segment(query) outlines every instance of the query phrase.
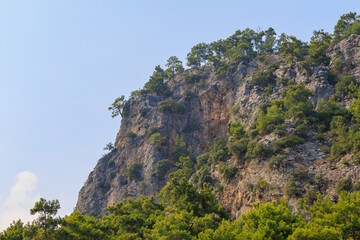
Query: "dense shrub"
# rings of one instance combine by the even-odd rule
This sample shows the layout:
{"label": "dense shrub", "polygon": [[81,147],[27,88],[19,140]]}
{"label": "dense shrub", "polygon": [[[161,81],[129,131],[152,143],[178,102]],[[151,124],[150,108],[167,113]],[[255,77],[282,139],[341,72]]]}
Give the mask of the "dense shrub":
{"label": "dense shrub", "polygon": [[292,180],[290,180],[285,184],[284,189],[283,189],[286,196],[292,198],[290,197],[294,197],[299,196],[300,192],[300,190],[298,186],[296,185],[295,181],[291,179]]}
{"label": "dense shrub", "polygon": [[186,106],[176,101],[172,98],[170,97],[165,100],[158,103],[158,108],[161,112],[174,113],[184,113],[186,110]]}
{"label": "dense shrub", "polygon": [[286,112],[288,118],[294,117],[309,120],[309,118],[315,114],[314,108],[312,104],[308,101],[309,97],[312,95],[312,92],[305,88],[303,84],[298,84],[300,85],[294,85],[290,86],[284,98],[284,105],[287,110],[287,114]]}
{"label": "dense shrub", "polygon": [[346,179],[339,180],[336,184],[335,189],[336,187],[336,192],[339,194],[344,191],[351,191],[352,189],[352,183],[350,179],[351,178],[344,178]]}
{"label": "dense shrub", "polygon": [[146,130],[146,134],[150,136],[153,134],[158,132],[158,128],[156,126],[152,126],[150,127]]}
{"label": "dense shrub", "polygon": [[280,138],[274,142],[273,148],[274,152],[278,152],[286,148],[292,147],[300,144],[304,143],[304,139],[294,134],[291,134],[291,135],[284,137]]}
{"label": "dense shrub", "polygon": [[262,193],[263,192],[270,187],[270,185],[267,181],[263,179],[259,179],[256,183],[253,188],[254,190],[255,191],[259,193]]}
{"label": "dense shrub", "polygon": [[127,168],[127,177],[131,180],[140,180],[141,178],[141,173],[143,168],[142,164],[139,163],[135,163],[131,165]]}
{"label": "dense shrub", "polygon": [[207,78],[207,75],[203,74],[184,74],[184,78],[186,82],[191,84],[198,83],[203,80]]}
{"label": "dense shrub", "polygon": [[355,97],[358,91],[359,87],[359,82],[358,84],[353,76],[342,76],[340,80],[335,86],[337,93],[343,96],[346,96]]}
{"label": "dense shrub", "polygon": [[176,162],[181,158],[179,157],[185,157],[189,155],[189,153],[186,148],[186,144],[183,140],[178,134],[174,139],[173,148],[170,153],[171,159]]}
{"label": "dense shrub", "polygon": [[233,122],[235,123],[231,123],[228,129],[228,132],[232,141],[237,141],[244,137],[245,135],[245,130],[241,123],[239,122]]}
{"label": "dense shrub", "polygon": [[203,165],[198,171],[192,175],[191,180],[191,181],[197,189],[201,189],[203,187],[204,183],[213,183],[213,180],[211,176],[210,167],[206,165]]}
{"label": "dense shrub", "polygon": [[296,181],[303,181],[307,179],[308,177],[308,175],[305,169],[303,168],[299,168],[294,170],[291,172],[292,179]]}
{"label": "dense shrub", "polygon": [[152,144],[157,147],[159,147],[163,145],[166,141],[166,137],[162,137],[160,133],[159,132],[155,132],[157,133],[154,133],[150,136],[149,141]]}
{"label": "dense shrub", "polygon": [[295,37],[296,36],[289,36],[285,34],[281,34],[279,41],[280,42],[279,47],[279,52],[283,53],[284,58],[285,57],[287,56],[287,62],[290,62],[295,58],[300,61],[303,60],[306,55],[308,55],[308,46],[306,42],[303,42]]}
{"label": "dense shrub", "polygon": [[130,131],[128,131],[125,136],[129,138],[135,138],[137,136],[134,132]]}
{"label": "dense shrub", "polygon": [[162,159],[164,160],[159,160],[155,165],[155,169],[154,173],[155,175],[159,180],[163,180],[171,168],[175,167],[174,163],[173,163],[167,159]]}
{"label": "dense shrub", "polygon": [[309,45],[309,51],[310,57],[312,62],[319,64],[321,64],[328,65],[330,61],[330,57],[326,56],[326,51],[328,48],[332,40],[332,38],[330,34],[321,30],[319,31],[314,31],[314,32]]}
{"label": "dense shrub", "polygon": [[278,85],[282,85],[286,87],[287,86],[292,85],[294,84],[294,80],[286,77],[280,77],[282,78],[278,78],[276,84]]}
{"label": "dense shrub", "polygon": [[223,61],[221,61],[217,69],[217,74],[215,78],[217,80],[225,79],[229,74],[233,74],[236,70],[236,66],[235,64],[227,63]]}
{"label": "dense shrub", "polygon": [[198,170],[203,166],[207,165],[209,160],[210,154],[210,152],[206,152],[208,153],[205,153],[201,155],[200,155],[196,158],[196,162],[195,169]]}
{"label": "dense shrub", "polygon": [[238,171],[238,169],[234,166],[221,166],[219,169],[220,174],[222,174],[222,178],[226,181],[230,181],[234,176],[235,178],[235,176]]}
{"label": "dense shrub", "polygon": [[275,84],[276,76],[275,77],[274,72],[278,67],[278,66],[273,64],[265,71],[261,71],[255,74],[249,82],[249,86],[252,87],[257,86],[261,86],[263,87],[267,86],[271,84]]}
{"label": "dense shrub", "polygon": [[240,140],[229,144],[228,149],[229,147],[229,153],[234,156],[240,159],[246,154],[248,144],[250,140],[247,138],[242,138],[244,139],[240,139]]}
{"label": "dense shrub", "polygon": [[226,161],[229,156],[228,148],[226,139],[222,137],[217,137],[215,138],[214,138],[212,147],[211,148],[209,158],[209,163],[216,164],[220,161]]}
{"label": "dense shrub", "polygon": [[260,134],[266,134],[272,132],[279,125],[283,124],[285,119],[285,113],[283,109],[283,101],[281,100],[273,100],[273,101],[265,103],[260,106],[258,111],[257,128]]}
{"label": "dense shrub", "polygon": [[245,157],[251,159],[257,159],[257,160],[266,158],[272,154],[272,151],[270,147],[263,143],[254,141],[250,141],[248,145],[247,150]]}
{"label": "dense shrub", "polygon": [[282,168],[284,164],[285,160],[288,157],[285,155],[274,155],[276,156],[272,156],[268,164],[269,167],[274,170],[278,170]]}
{"label": "dense shrub", "polygon": [[153,93],[154,93],[158,95],[164,95],[168,91],[168,87],[166,81],[165,83],[166,75],[164,71],[160,66],[156,66],[152,76],[150,78],[148,82],[144,84],[144,90],[141,92],[144,93],[148,93],[146,92]]}

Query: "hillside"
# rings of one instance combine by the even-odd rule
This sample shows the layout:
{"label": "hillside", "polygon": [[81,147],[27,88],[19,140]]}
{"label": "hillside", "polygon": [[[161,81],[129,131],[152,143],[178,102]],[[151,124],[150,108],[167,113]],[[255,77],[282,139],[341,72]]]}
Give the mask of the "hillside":
{"label": "hillside", "polygon": [[[165,71],[158,66],[142,90],[135,91],[129,99],[119,108],[122,112],[121,126],[116,138],[114,149],[101,158],[80,191],[76,209],[86,215],[96,216],[107,214],[106,208],[128,197],[155,196],[173,176],[185,177],[200,190],[204,183],[210,183],[221,205],[235,218],[250,209],[254,202],[266,202],[286,196],[293,210],[298,209],[297,198],[319,194],[335,198],[341,189],[351,191],[359,188],[360,179],[358,166],[359,160],[359,122],[360,42],[359,32],[355,26],[359,22],[343,18],[338,22],[333,35],[319,31],[315,32],[309,44],[302,42],[294,37],[283,34],[277,38],[272,28],[260,33],[248,29],[238,31],[227,39],[208,44],[202,43],[195,46],[188,55],[188,69],[184,70],[179,60],[175,57],[170,58]],[[344,28],[341,21],[351,23]]]}
{"label": "hillside", "polygon": [[259,32],[248,29],[236,31],[231,37],[208,44],[201,43],[193,47],[187,57],[187,70],[176,56],[170,57],[164,70],[158,65],[143,89],[134,91],[127,101],[124,96],[119,96],[109,108],[113,117],[121,115],[121,126],[114,144],[110,143],[105,147],[110,151],[100,159],[80,191],[75,211],[68,216],[56,217],[60,206],[59,201],[41,198],[29,212],[37,218],[31,222],[15,221],[0,234],[0,240],[17,239],[100,239],[104,240],[123,239],[211,239],[215,240],[264,239],[284,240],[325,239],[360,239],[360,70],[360,17],[353,12],[341,16],[332,34],[322,31],[316,31],[308,44],[285,34],[278,36],[272,28]]}

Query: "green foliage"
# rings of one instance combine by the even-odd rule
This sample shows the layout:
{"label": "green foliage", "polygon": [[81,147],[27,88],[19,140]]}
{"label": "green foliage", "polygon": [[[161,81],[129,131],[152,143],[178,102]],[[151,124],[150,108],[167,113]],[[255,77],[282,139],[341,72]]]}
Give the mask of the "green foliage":
{"label": "green foliage", "polygon": [[290,60],[291,59],[295,57],[300,61],[305,59],[304,58],[308,53],[308,45],[295,37],[296,36],[290,36],[283,34],[281,34],[279,41],[279,52],[283,53],[283,56],[288,56]]}
{"label": "green foliage", "polygon": [[176,56],[171,56],[167,61],[166,65],[164,65],[168,68],[165,71],[166,74],[168,79],[172,78],[176,74],[183,72],[184,70],[182,63]]}
{"label": "green foliage", "polygon": [[194,93],[189,90],[185,90],[184,94],[183,95],[183,99],[184,97],[185,101],[188,101],[192,99],[195,95]]}
{"label": "green foliage", "polygon": [[291,172],[292,179],[295,181],[305,181],[308,177],[308,175],[305,169],[303,168],[299,168],[294,170]]}
{"label": "green foliage", "polygon": [[257,203],[253,205],[253,209],[248,211],[240,216],[235,222],[235,234],[236,238],[229,238],[232,239],[275,239],[280,240],[285,239],[292,234],[294,230],[301,222],[301,218],[293,215],[291,211],[285,204],[273,202],[269,203],[261,204]]}
{"label": "green foliage", "polygon": [[172,179],[174,177],[181,178],[186,178],[188,181],[194,172],[194,163],[192,159],[188,156],[184,157],[185,156],[181,156],[178,163],[176,163],[176,165],[179,169],[175,172],[174,172],[169,175]]}
{"label": "green foliage", "polygon": [[355,119],[359,124],[360,122],[360,90],[358,90],[357,97],[357,99],[353,101],[351,105],[350,110],[352,114],[355,118]]}
{"label": "green foliage", "polygon": [[165,72],[159,65],[157,66],[156,66],[152,76],[151,76],[149,80],[144,86],[144,92],[147,93],[152,93],[158,95],[165,95],[167,92],[168,91],[168,87],[165,81],[166,77],[167,77]]}
{"label": "green foliage", "polygon": [[352,189],[352,183],[350,178],[344,178],[346,179],[339,180],[336,184],[336,192],[339,194],[344,191],[351,191]]}
{"label": "green foliage", "polygon": [[230,140],[235,141],[237,141],[244,137],[245,137],[245,130],[241,123],[239,121],[237,122],[231,123],[228,129],[228,132],[230,136]]}
{"label": "green foliage", "polygon": [[267,189],[271,186],[270,185],[267,181],[263,179],[259,179],[256,183],[253,188],[253,190],[259,192],[257,193],[262,193]]}
{"label": "green foliage", "polygon": [[271,132],[275,130],[277,126],[278,126],[284,123],[285,117],[285,113],[283,109],[284,107],[283,103],[284,104],[282,100],[273,100],[270,102],[268,102],[261,105],[258,111],[258,116],[256,129],[257,127],[259,134],[266,134]]}
{"label": "green foliage", "polygon": [[202,217],[209,213],[215,213],[219,214],[223,216],[227,216],[226,212],[223,209],[217,202],[215,196],[211,193],[212,189],[208,184],[204,184],[204,188],[199,192],[197,192],[195,187],[188,182],[185,178],[180,179],[178,178],[172,178],[170,183],[161,190],[159,194],[159,202],[165,206],[169,206],[168,209],[171,210],[185,210],[188,212],[193,212],[195,216]]}
{"label": "green foliage", "polygon": [[222,137],[217,137],[215,138],[214,138],[212,147],[211,148],[209,158],[209,163],[216,164],[220,161],[221,162],[227,160],[227,159],[229,156],[228,148],[226,139]]}
{"label": "green foliage", "polygon": [[162,137],[160,133],[158,132],[154,133],[149,137],[149,142],[155,146],[155,147],[159,147],[163,145],[166,141],[166,137]]}
{"label": "green foliage", "polygon": [[128,138],[135,138],[137,136],[134,132],[130,131],[128,131],[125,136]]}
{"label": "green foliage", "polygon": [[213,182],[213,180],[211,176],[210,167],[207,165],[202,165],[204,166],[200,167],[198,171],[192,175],[191,180],[191,181],[197,189],[201,189],[204,185],[206,183],[212,184]]}
{"label": "green foliage", "polygon": [[202,64],[206,63],[207,59],[212,55],[212,53],[210,49],[208,44],[204,43],[199,43],[201,44],[196,45],[192,48],[190,53],[187,54],[187,65],[190,67],[194,67],[199,68]]}
{"label": "green foliage", "polygon": [[108,110],[112,111],[112,118],[113,118],[119,115],[123,116],[123,111],[125,107],[127,101],[125,100],[125,96],[123,95],[120,97],[115,99],[115,100],[108,109]]}
{"label": "green foliage", "polygon": [[74,211],[70,216],[66,216],[61,219],[60,223],[61,227],[56,234],[57,238],[55,239],[65,239],[80,240],[87,239],[92,240],[103,239],[105,240],[110,239],[108,235],[109,233],[108,227],[102,222],[98,219],[91,217],[82,215],[79,211]]}
{"label": "green foliage", "polygon": [[[360,215],[360,193],[355,193],[351,194],[346,192],[340,194],[337,202],[330,201],[330,197],[323,198],[319,197],[312,205],[305,205],[305,209],[311,214],[311,220],[304,226],[296,230],[292,239],[312,239],[314,238],[305,238],[311,236],[321,236],[315,239],[360,239],[360,225],[359,221]],[[319,230],[318,233],[310,233],[308,229]]]}
{"label": "green foliage", "polygon": [[[262,204],[258,203],[253,204],[253,208],[242,214],[234,221],[228,220],[228,215],[218,203],[215,197],[212,193],[213,189],[206,183],[200,192],[184,178],[174,178],[160,191],[158,204],[153,197],[142,197],[135,199],[127,198],[127,199],[107,208],[110,214],[100,219],[83,215],[77,211],[68,216],[54,220],[54,216],[59,208],[58,202],[43,200],[31,210],[41,214],[33,222],[25,225],[20,221],[14,222],[0,234],[0,240],[44,239],[48,240],[57,239],[94,240],[101,239],[105,240],[120,239],[188,239],[221,240],[259,239],[322,239],[360,239],[360,192],[352,193],[344,192],[340,193],[338,201],[331,201],[329,197],[323,198],[313,190],[308,190],[303,199],[299,199],[298,203],[301,208],[300,214],[294,213],[290,210],[285,200],[275,201]],[[258,180],[253,189],[260,194],[271,187],[266,180]],[[41,225],[45,219],[49,223],[57,223],[50,228],[47,224]],[[306,221],[302,216],[309,216]],[[48,226],[45,232],[44,226]],[[43,218],[45,212],[47,217]]]}
{"label": "green foliage", "polygon": [[164,160],[159,160],[155,165],[155,169],[154,173],[156,177],[160,180],[164,180],[166,176],[167,173],[174,167],[175,167],[175,164],[167,159],[162,159]]}
{"label": "green foliage", "polygon": [[206,166],[208,163],[210,155],[210,152],[207,152],[203,154],[198,156],[196,159],[196,162],[195,169],[198,170],[203,166]]}
{"label": "green foliage", "polygon": [[350,119],[350,113],[347,109],[342,107],[332,99],[326,101],[323,99],[319,99],[317,105],[317,114],[318,122],[325,127],[321,129],[318,130],[323,131],[328,131],[330,128],[330,124],[332,120],[333,117],[337,116],[341,116],[345,119]]}
{"label": "green foliage", "polygon": [[112,142],[108,143],[103,149],[104,150],[112,151],[114,148],[114,146]]}
{"label": "green foliage", "polygon": [[315,202],[317,200],[318,194],[312,189],[310,189],[306,191],[304,198],[304,202],[309,205],[312,205],[314,201]]}
{"label": "green foliage", "polygon": [[274,170],[279,170],[283,167],[284,163],[284,162],[287,157],[286,155],[274,155],[276,156],[272,156],[268,164],[269,167]]}
{"label": "green foliage", "polygon": [[146,134],[150,136],[153,134],[158,132],[158,128],[156,126],[152,126],[150,127],[146,130]]}
{"label": "green foliage", "polygon": [[0,234],[0,240],[21,240],[23,239],[24,225],[22,221],[20,220],[16,221],[13,221],[7,229],[6,229],[1,233]]}
{"label": "green foliage", "polygon": [[334,73],[333,71],[329,71],[328,74],[328,81],[331,85],[335,86],[339,79],[339,78],[338,74]]}
{"label": "green foliage", "polygon": [[341,236],[340,231],[334,228],[325,227],[316,225],[311,225],[307,228],[297,228],[294,232],[289,238],[289,240],[305,240],[309,239],[314,240],[324,240],[322,239],[331,240],[336,240],[341,239]]}
{"label": "green foliage", "polygon": [[360,34],[360,19],[359,14],[358,16],[356,12],[351,12],[341,16],[334,28],[334,35],[335,39],[334,39],[336,42],[349,36],[352,34]]}
{"label": "green foliage", "polygon": [[274,142],[273,148],[274,152],[278,152],[286,148],[293,147],[300,144],[304,143],[307,133],[309,130],[309,129],[306,125],[302,124],[299,124],[292,133],[287,136],[280,138]]}
{"label": "green foliage", "polygon": [[102,221],[105,225],[109,229],[111,234],[114,238],[113,239],[117,236],[118,239],[135,239],[142,238],[147,231],[148,233],[148,229],[153,227],[157,220],[157,217],[163,214],[164,207],[161,205],[156,203],[154,197],[141,197],[134,200],[130,198],[127,199],[107,208],[107,209],[111,214],[103,219]]}
{"label": "green foliage", "polygon": [[222,173],[222,178],[226,181],[230,181],[231,179],[235,177],[235,176],[238,171],[238,169],[234,166],[221,166],[220,168],[219,166],[219,171],[221,175]]}
{"label": "green foliage", "polygon": [[283,137],[275,141],[274,144],[273,148],[274,152],[278,152],[281,151],[286,148],[290,148],[300,144],[304,143],[304,139],[294,134],[290,134],[289,136]]}
{"label": "green foliage", "polygon": [[345,118],[341,116],[335,116],[334,118],[333,116],[330,126],[330,134],[333,138],[331,149],[331,154],[334,156],[342,156],[346,154],[351,150],[357,150],[358,146],[358,142],[359,132],[356,128],[351,131],[349,131],[349,129],[346,125],[347,122]]}
{"label": "green foliage", "polygon": [[172,113],[183,113],[186,111],[186,107],[183,104],[176,101],[172,98],[170,97],[165,100],[158,103],[158,108],[161,112]]}
{"label": "green foliage", "polygon": [[353,76],[342,76],[340,80],[335,86],[337,93],[343,96],[347,96],[354,97],[356,96],[359,89],[359,84],[355,79]]}
{"label": "green foliage", "polygon": [[236,70],[236,65],[234,64],[228,63],[224,61],[220,61],[222,62],[219,62],[216,72],[217,72],[216,79],[217,80],[225,79],[229,74],[233,74]]}
{"label": "green foliage", "polygon": [[207,75],[203,74],[184,74],[184,78],[187,83],[192,84],[198,83],[205,79],[206,79]]}
{"label": "green foliage", "polygon": [[265,71],[261,71],[257,73],[253,76],[251,81],[249,81],[249,85],[250,87],[259,86],[265,87],[271,84],[275,84],[276,78],[275,74],[274,76],[274,72],[278,67],[278,66],[273,64]]}
{"label": "green foliage", "polygon": [[263,143],[254,141],[250,141],[248,145],[247,150],[245,157],[251,159],[260,160],[258,159],[263,159],[271,155],[272,153],[272,151],[270,147]]}
{"label": "green foliage", "polygon": [[332,38],[330,34],[326,32],[325,33],[323,29],[319,31],[314,31],[312,36],[311,39],[309,47],[309,52],[311,60],[315,63],[320,64],[328,65],[330,61],[330,58],[326,55],[326,51],[328,48],[332,40]]}
{"label": "green foliage", "polygon": [[312,65],[311,58],[308,56],[306,56],[303,61],[300,61],[299,64],[300,69],[304,72],[306,72],[307,76],[310,76],[312,73],[312,68],[311,70]]}
{"label": "green foliage", "polygon": [[256,55],[256,51],[253,49],[256,49],[261,41],[262,37],[262,34],[258,33],[251,29],[247,28],[248,29],[242,30],[244,31],[238,30],[232,35],[225,40],[226,52],[226,57],[234,61],[247,60]]}
{"label": "green foliage", "polygon": [[55,217],[57,213],[60,208],[59,200],[50,200],[48,201],[41,197],[40,199],[30,211],[30,215],[38,215],[38,218],[31,223],[27,224],[24,231],[23,235],[25,239],[53,239],[59,224],[60,219]]}
{"label": "green foliage", "polygon": [[127,177],[131,180],[139,180],[141,179],[142,171],[143,167],[141,163],[134,163],[130,165],[127,169]]}
{"label": "green foliage", "polygon": [[290,197],[294,197],[299,196],[300,192],[300,191],[299,187],[298,187],[293,179],[290,179],[285,185],[283,190],[286,196],[292,198]]}
{"label": "green foliage", "polygon": [[289,89],[284,98],[284,106],[287,110],[287,117],[289,118],[293,117],[305,119],[309,120],[309,119],[313,114],[314,116],[314,109],[313,105],[309,102],[308,101],[309,97],[312,96],[312,92],[305,88],[303,84],[298,84],[300,85],[293,85],[289,87]]}
{"label": "green foliage", "polygon": [[174,140],[173,148],[170,153],[171,159],[176,162],[181,158],[179,157],[185,157],[189,155],[189,153],[186,148],[186,144],[183,140],[179,135],[177,135]]}
{"label": "green foliage", "polygon": [[338,72],[342,72],[345,66],[345,62],[340,59],[342,58],[338,57],[334,60],[333,65],[336,71],[337,70]]}
{"label": "green foliage", "polygon": [[229,153],[234,156],[240,159],[246,154],[247,148],[250,140],[247,138],[243,138],[238,141],[234,142],[233,142],[228,145]]}
{"label": "green foliage", "polygon": [[276,84],[279,85],[283,85],[285,87],[291,85],[295,84],[294,83],[294,80],[291,79],[286,77],[280,77],[282,78],[278,78],[276,81]]}

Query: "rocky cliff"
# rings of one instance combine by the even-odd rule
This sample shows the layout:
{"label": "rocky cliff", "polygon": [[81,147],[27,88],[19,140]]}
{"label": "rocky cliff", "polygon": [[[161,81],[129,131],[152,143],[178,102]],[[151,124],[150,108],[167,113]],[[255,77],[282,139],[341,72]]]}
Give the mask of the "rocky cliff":
{"label": "rocky cliff", "polygon": [[[228,139],[228,128],[231,123],[240,122],[247,131],[253,128],[258,116],[259,107],[264,103],[274,99],[282,99],[289,88],[277,80],[271,87],[250,84],[257,73],[265,71],[275,64],[277,68],[273,73],[276,80],[285,79],[293,84],[302,84],[313,93],[309,100],[317,110],[319,99],[328,99],[336,92],[331,73],[338,59],[345,63],[352,63],[346,72],[360,82],[360,35],[351,36],[329,47],[326,55],[330,57],[330,62],[327,66],[311,63],[305,68],[296,58],[289,63],[281,52],[270,53],[261,58],[257,57],[235,63],[234,70],[220,77],[215,66],[210,64],[199,68],[190,68],[176,75],[167,83],[169,91],[165,97],[154,94],[142,95],[127,101],[121,122],[121,126],[116,138],[115,149],[101,158],[80,191],[76,209],[87,215],[106,215],[106,207],[124,199],[123,198],[155,195],[168,182],[168,177],[160,178],[154,174],[156,163],[163,159],[172,159],[171,154],[176,147],[175,140],[181,138],[186,145],[186,149],[193,160],[209,150],[215,137],[223,137]],[[252,203],[258,201],[268,201],[282,197],[285,193],[284,187],[292,185],[297,186],[297,195],[289,198],[291,205],[296,209],[296,196],[302,196],[310,189],[315,189],[321,193],[334,196],[336,183],[348,178],[353,183],[360,180],[358,165],[350,164],[355,155],[351,153],[346,154],[338,161],[331,161],[329,150],[332,139],[325,133],[320,136],[315,130],[309,129],[304,136],[305,141],[294,146],[282,149],[282,156],[281,168],[275,169],[268,166],[272,156],[265,156],[260,160],[254,161],[248,158],[230,156],[220,163],[210,164],[210,172],[213,185],[222,205],[235,217],[250,208]],[[279,134],[272,132],[256,136],[255,140],[273,148],[275,141],[279,139]],[[168,98],[174,99],[181,106],[181,110],[160,110],[158,104]],[[225,179],[218,169],[224,166],[235,166],[237,173],[230,179]],[[290,134],[295,128],[295,120],[290,118],[285,121],[285,134]],[[128,168],[139,162],[139,177],[130,177]],[[349,108],[353,98],[344,98],[338,103],[344,107]],[[175,166],[170,166],[168,173],[177,169]],[[188,76],[198,76],[194,82]],[[152,132],[159,133],[156,139]]]}

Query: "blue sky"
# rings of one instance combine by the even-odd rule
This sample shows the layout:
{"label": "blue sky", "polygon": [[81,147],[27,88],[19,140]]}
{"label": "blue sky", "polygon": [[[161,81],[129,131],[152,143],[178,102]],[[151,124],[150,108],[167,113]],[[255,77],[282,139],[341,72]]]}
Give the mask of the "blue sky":
{"label": "blue sky", "polygon": [[0,219],[0,229],[14,218],[29,219],[25,215],[39,196],[49,199],[59,199],[62,207],[61,214],[69,214],[75,206],[78,192],[103,152],[103,147],[109,142],[113,142],[120,125],[120,118],[112,119],[107,107],[121,94],[129,95],[131,91],[141,88],[151,74],[155,65],[164,65],[169,57],[175,55],[184,60],[192,46],[201,42],[209,42],[230,36],[235,30],[244,28],[265,29],[272,26],[278,34],[285,32],[306,41],[310,39],[313,30],[325,29],[331,33],[340,15],[352,11],[359,12],[360,2],[354,0],[332,1],[289,1],[264,1],[210,1],[161,1],[71,0],[1,0],[0,5],[0,172],[0,216],[8,216]]}

